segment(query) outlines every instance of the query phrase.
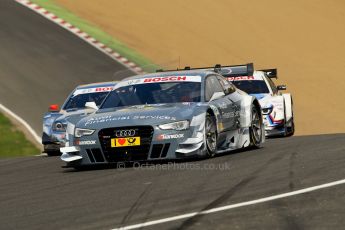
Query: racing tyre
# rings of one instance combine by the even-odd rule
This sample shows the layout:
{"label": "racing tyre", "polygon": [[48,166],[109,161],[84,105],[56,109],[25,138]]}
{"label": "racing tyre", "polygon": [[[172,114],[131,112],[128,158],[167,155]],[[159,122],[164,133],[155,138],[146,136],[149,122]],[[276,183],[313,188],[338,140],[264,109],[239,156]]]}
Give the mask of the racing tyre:
{"label": "racing tyre", "polygon": [[291,125],[290,127],[287,127],[287,136],[286,134],[287,137],[292,136],[294,135],[295,129],[294,121],[292,118]]}
{"label": "racing tyre", "polygon": [[287,127],[287,135],[285,136],[293,136],[295,131],[294,118],[293,109],[292,112],[291,126]]}
{"label": "racing tyre", "polygon": [[[294,135],[295,129],[293,114],[293,109],[292,111],[292,116],[289,126],[285,123],[284,130],[284,135],[285,137],[289,137]],[[285,122],[286,120],[286,115],[285,117]],[[284,103],[284,107],[285,109],[285,105]]]}
{"label": "racing tyre", "polygon": [[215,117],[209,114],[207,114],[205,124],[205,140],[207,151],[207,155],[208,157],[212,157],[216,154],[217,146],[217,132],[216,121]]}
{"label": "racing tyre", "polygon": [[251,117],[250,136],[251,146],[257,148],[259,148],[261,144],[262,140],[262,120],[260,117],[260,111],[255,107],[257,106],[253,105],[252,106],[251,112],[252,110]]}

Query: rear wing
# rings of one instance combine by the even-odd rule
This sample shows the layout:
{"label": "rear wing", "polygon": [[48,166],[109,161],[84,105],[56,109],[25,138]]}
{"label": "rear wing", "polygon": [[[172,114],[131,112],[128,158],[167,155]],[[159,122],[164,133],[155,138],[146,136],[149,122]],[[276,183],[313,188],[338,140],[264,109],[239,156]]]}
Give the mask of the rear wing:
{"label": "rear wing", "polygon": [[166,70],[160,69],[155,71],[158,72],[166,72],[179,71],[198,70],[206,70],[213,71],[220,74],[225,77],[247,76],[252,76],[254,71],[254,67],[253,63],[249,63],[247,64],[237,65],[221,66],[220,64],[216,64],[216,65],[212,67],[208,67],[192,68],[190,66],[186,66],[186,67],[182,69]]}
{"label": "rear wing", "polygon": [[258,70],[264,72],[266,72],[264,73],[268,76],[266,77],[278,79],[277,74],[277,70],[276,68],[274,69],[268,69]]}

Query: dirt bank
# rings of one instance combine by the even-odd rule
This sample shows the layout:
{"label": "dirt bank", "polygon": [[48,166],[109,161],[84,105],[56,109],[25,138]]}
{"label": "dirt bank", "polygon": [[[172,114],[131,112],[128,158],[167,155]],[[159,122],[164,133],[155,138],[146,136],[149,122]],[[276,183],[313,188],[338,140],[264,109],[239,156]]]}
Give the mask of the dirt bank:
{"label": "dirt bank", "polygon": [[174,1],[160,0],[100,0],[96,1],[74,0],[54,0],[59,4],[65,7],[81,17],[93,23],[150,59],[163,66],[170,67],[178,67],[180,57],[180,66],[188,65],[195,66],[212,65],[216,63],[231,64],[254,62],[257,68],[279,67],[279,83],[287,83],[289,92],[294,95],[297,135],[345,132],[344,116],[345,110],[345,81],[342,75],[345,68],[345,25],[345,1],[339,0],[297,0],[287,1],[267,0],[261,1],[219,0],[215,1],[207,0],[178,0]]}

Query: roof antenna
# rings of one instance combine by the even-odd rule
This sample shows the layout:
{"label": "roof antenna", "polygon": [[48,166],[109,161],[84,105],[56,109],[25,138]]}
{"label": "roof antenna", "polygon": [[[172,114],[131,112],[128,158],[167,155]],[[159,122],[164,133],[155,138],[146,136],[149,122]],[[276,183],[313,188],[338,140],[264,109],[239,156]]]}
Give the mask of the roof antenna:
{"label": "roof antenna", "polygon": [[179,58],[179,62],[178,69],[180,69],[180,55]]}
{"label": "roof antenna", "polygon": [[221,73],[221,65],[220,64],[216,64],[214,67],[214,72],[219,73]]}

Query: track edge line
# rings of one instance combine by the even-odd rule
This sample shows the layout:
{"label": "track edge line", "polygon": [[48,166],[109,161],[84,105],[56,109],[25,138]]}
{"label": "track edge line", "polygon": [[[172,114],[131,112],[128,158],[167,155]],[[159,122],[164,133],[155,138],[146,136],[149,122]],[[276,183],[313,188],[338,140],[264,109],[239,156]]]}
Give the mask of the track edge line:
{"label": "track edge line", "polygon": [[113,230],[125,230],[142,228],[163,223],[170,222],[177,220],[185,219],[191,217],[224,211],[236,208],[252,205],[266,202],[284,198],[297,195],[303,194],[322,189],[332,187],[338,185],[345,184],[345,179],[341,179],[343,180],[339,180],[319,185],[293,191],[276,195],[265,197],[249,201],[242,202],[219,207],[197,212],[186,213],[181,215],[158,219],[142,223],[131,225],[126,226],[112,229]]}

